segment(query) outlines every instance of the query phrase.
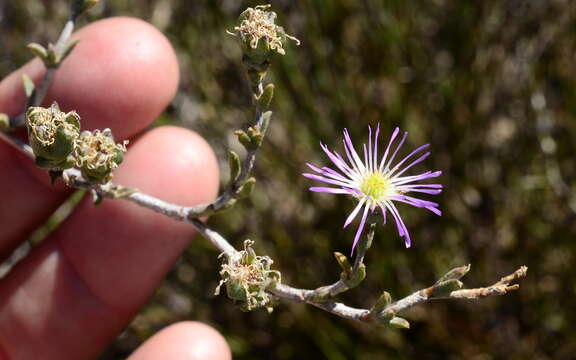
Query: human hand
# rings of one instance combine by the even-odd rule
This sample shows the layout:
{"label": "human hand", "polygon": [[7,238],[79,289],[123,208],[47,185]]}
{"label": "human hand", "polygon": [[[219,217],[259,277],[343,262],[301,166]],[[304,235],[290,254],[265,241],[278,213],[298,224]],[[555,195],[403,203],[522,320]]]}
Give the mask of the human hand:
{"label": "human hand", "polygon": [[[0,281],[0,359],[95,359],[125,327],[150,296],[185,248],[193,233],[192,227],[124,201],[107,201],[95,208],[88,197],[65,222]],[[162,127],[141,134],[171,100],[178,84],[178,66],[174,52],[167,40],[154,28],[138,20],[126,18],[112,18],[93,23],[77,33],[81,41],[57,72],[46,103],[56,100],[64,111],[76,110],[82,118],[82,129],[111,128],[117,141],[132,139],[125,161],[113,174],[116,183],[137,188],[157,197],[184,205],[191,205],[210,201],[216,196],[218,188],[218,168],[214,154],[207,143],[198,135],[182,128]],[[47,172],[39,169],[17,149],[0,139],[0,188],[2,192],[0,203],[0,259],[4,259],[66,199],[71,190],[60,183],[51,186]],[[230,351],[223,337],[210,327],[189,321],[174,325],[155,335],[132,355],[131,360],[156,359],[231,359]],[[0,111],[14,116],[22,112],[26,101],[20,80],[25,73],[38,83],[45,71],[39,60],[34,60],[0,82]]]}

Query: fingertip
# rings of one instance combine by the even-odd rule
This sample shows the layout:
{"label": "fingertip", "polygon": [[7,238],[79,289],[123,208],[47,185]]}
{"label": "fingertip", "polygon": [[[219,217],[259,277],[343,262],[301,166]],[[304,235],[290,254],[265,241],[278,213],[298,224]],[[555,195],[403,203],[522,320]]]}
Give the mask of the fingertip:
{"label": "fingertip", "polygon": [[174,324],[162,330],[147,341],[134,352],[129,358],[129,360],[150,360],[154,359],[181,360],[195,360],[199,359],[208,360],[228,360],[232,359],[231,351],[226,341],[222,335],[213,328],[205,324],[198,322],[187,321]]}
{"label": "fingertip", "polygon": [[178,64],[174,50],[164,35],[151,25],[141,20],[127,17],[116,17],[102,20],[89,25],[79,31],[75,36],[80,39],[80,43],[58,72],[49,95],[50,100],[62,101],[63,108],[77,110],[82,117],[83,128],[90,129],[108,127],[113,128],[116,138],[124,138],[132,136],[151,123],[164,109],[170,103],[176,92],[179,79]]}

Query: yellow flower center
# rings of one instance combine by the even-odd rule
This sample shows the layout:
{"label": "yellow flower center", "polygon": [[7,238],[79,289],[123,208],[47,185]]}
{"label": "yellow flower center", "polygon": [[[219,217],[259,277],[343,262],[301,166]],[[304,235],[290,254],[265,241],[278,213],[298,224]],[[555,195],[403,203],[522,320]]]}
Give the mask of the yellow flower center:
{"label": "yellow flower center", "polygon": [[380,173],[374,172],[367,175],[362,181],[359,187],[360,191],[364,194],[371,197],[374,200],[381,200],[382,198],[390,196],[395,194],[396,192],[393,185],[391,183],[389,178]]}

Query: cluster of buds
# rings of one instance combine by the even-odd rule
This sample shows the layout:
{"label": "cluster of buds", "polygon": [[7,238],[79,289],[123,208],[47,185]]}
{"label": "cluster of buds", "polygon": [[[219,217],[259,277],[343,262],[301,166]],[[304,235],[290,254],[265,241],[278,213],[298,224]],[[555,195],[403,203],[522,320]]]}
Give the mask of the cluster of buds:
{"label": "cluster of buds", "polygon": [[250,311],[256,308],[265,307],[271,312],[272,300],[271,295],[266,292],[266,290],[272,288],[277,284],[281,282],[281,275],[279,271],[269,269],[274,261],[267,256],[257,256],[252,247],[253,241],[247,239],[244,243],[244,249],[236,254],[225,263],[222,266],[220,273],[222,279],[215,291],[215,295],[219,295],[222,284],[226,286],[227,296],[238,304],[243,311]]}
{"label": "cluster of buds", "polygon": [[126,152],[126,143],[115,144],[110,129],[80,132],[80,116],[74,111],[63,113],[55,102],[50,108],[38,107],[30,107],[26,114],[26,121],[30,145],[36,157],[37,166],[56,172],[75,167],[79,169],[86,180],[93,183],[104,184],[111,179],[113,170],[122,162],[124,152]]}

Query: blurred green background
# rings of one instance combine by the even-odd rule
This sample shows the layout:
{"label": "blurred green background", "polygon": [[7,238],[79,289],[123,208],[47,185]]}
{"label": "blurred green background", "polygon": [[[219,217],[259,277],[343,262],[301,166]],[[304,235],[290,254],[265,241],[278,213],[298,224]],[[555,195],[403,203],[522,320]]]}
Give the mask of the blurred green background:
{"label": "blurred green background", "polygon": [[[569,0],[534,1],[382,0],[270,1],[286,31],[302,40],[302,46],[289,45],[286,57],[276,57],[269,79],[276,84],[275,116],[255,169],[258,189],[251,199],[208,221],[239,248],[245,238],[255,239],[257,251],[272,256],[286,283],[310,289],[333,281],[340,275],[332,255],[333,251],[349,252],[356,225],[340,230],[353,205],[349,199],[306,191],[313,183],[301,176],[307,162],[328,164],[318,145],[320,140],[341,151],[341,130],[347,127],[358,144],[366,139],[368,125],[380,124],[386,137],[396,125],[410,132],[405,151],[429,141],[433,155],[416,170],[441,169],[445,192],[437,198],[445,214],[441,217],[407,206],[399,206],[413,239],[413,248],[405,249],[393,226],[380,227],[366,261],[369,274],[364,284],[341,298],[354,306],[370,306],[384,289],[397,299],[434,282],[437,277],[452,267],[472,263],[472,270],[464,280],[467,287],[490,284],[524,264],[530,268],[519,292],[475,302],[451,301],[423,305],[404,314],[413,327],[404,331],[349,322],[306,305],[283,303],[270,316],[264,311],[242,313],[226,298],[211,295],[219,280],[217,254],[204,239],[194,241],[149,303],[101,359],[120,359],[161,328],[178,320],[195,319],[209,323],[225,335],[237,359],[574,359],[576,351],[575,275],[570,265],[575,261],[576,195],[574,151],[576,147],[576,3]],[[180,92],[157,124],[175,124],[191,128],[206,137],[221,159],[224,185],[227,179],[226,149],[241,149],[231,132],[250,119],[249,93],[240,60],[240,49],[235,39],[225,34],[243,8],[263,3],[234,0],[110,0],[96,7],[87,18],[91,20],[118,15],[136,16],[154,24],[171,40],[179,56],[182,72]],[[4,76],[30,58],[23,45],[31,41],[43,43],[56,38],[66,16],[66,1],[0,1],[0,76]]]}

